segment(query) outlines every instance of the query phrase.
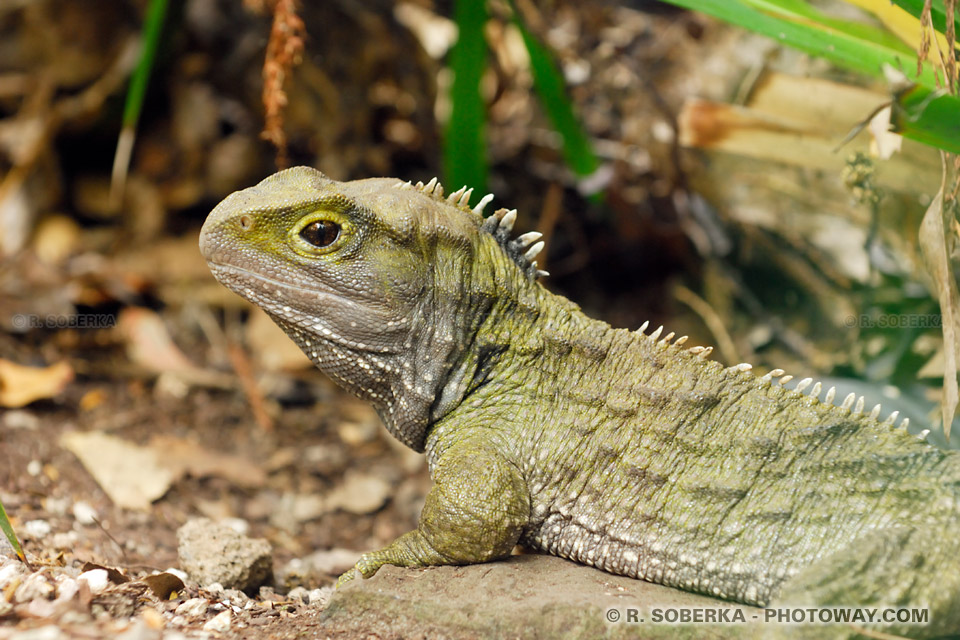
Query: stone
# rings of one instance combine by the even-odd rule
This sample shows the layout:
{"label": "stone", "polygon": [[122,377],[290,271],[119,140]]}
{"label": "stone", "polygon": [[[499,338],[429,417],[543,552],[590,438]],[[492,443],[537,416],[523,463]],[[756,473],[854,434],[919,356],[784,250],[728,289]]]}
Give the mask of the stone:
{"label": "stone", "polygon": [[225,589],[237,589],[243,591],[254,591],[272,578],[272,551],[268,541],[261,539],[253,539],[238,533],[231,527],[219,524],[205,518],[190,520],[177,531],[180,564],[190,577],[202,586],[218,583]]}
{"label": "stone", "polygon": [[[456,640],[484,637],[507,637],[519,639],[553,638],[564,639],[585,638],[691,640],[707,637],[717,640],[732,640],[750,632],[750,622],[762,619],[762,610],[706,597],[630,578],[610,574],[552,556],[526,555],[483,564],[408,569],[384,565],[371,580],[355,579],[333,592],[321,616],[323,633],[333,636],[377,637],[382,640],[441,637]],[[737,613],[745,618],[745,624],[654,624],[652,611],[708,609]],[[629,621],[632,611],[639,621]]]}
{"label": "stone", "polygon": [[228,609],[218,614],[203,625],[203,630],[205,631],[221,633],[229,631],[232,621],[232,614]]}

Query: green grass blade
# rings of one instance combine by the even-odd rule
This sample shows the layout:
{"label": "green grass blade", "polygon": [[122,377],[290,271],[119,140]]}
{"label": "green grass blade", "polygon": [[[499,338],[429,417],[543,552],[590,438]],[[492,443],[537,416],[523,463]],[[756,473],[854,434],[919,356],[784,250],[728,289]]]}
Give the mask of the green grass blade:
{"label": "green grass blade", "polygon": [[585,177],[596,171],[600,164],[592,149],[589,139],[574,112],[566,91],[564,78],[554,63],[552,55],[529,31],[520,19],[514,7],[514,22],[519,29],[529,56],[534,84],[542,105],[555,129],[563,137],[563,152],[566,163],[577,176]]}
{"label": "green grass blade", "polygon": [[[931,7],[931,17],[933,26],[935,30],[941,33],[945,33],[946,29],[946,12],[943,0],[932,0]],[[919,19],[922,13],[924,4],[924,0],[890,0],[896,5],[900,7],[915,17]],[[957,32],[960,32],[960,21],[954,15],[954,21]]]}
{"label": "green grass blade", "polygon": [[956,154],[960,154],[960,99],[943,91],[929,89],[915,84],[909,88],[896,93],[891,116],[892,129],[903,136],[944,150]]}
{"label": "green grass blade", "polygon": [[445,183],[450,191],[465,185],[476,189],[478,200],[485,191],[488,169],[485,135],[486,110],[480,91],[480,81],[486,65],[487,47],[484,37],[484,29],[488,16],[485,0],[456,0],[454,16],[459,32],[459,37],[450,54],[450,63],[454,76],[451,92],[451,112],[444,141],[444,159]]}
{"label": "green grass blade", "polygon": [[139,118],[162,31],[168,4],[168,0],[151,0],[144,25],[143,42],[143,47],[138,64],[132,76],[127,93],[123,116],[123,127],[136,127]]}
{"label": "green grass blade", "polygon": [[819,11],[804,0],[745,0],[747,4],[755,5],[758,9],[768,11],[771,4],[780,10],[797,15],[810,21],[824,26],[832,30],[863,41],[873,43],[889,49],[913,56],[916,52],[889,30],[850,20],[846,20],[832,17]]}
{"label": "green grass blade", "polygon": [[29,566],[28,562],[17,537],[10,523],[2,503],[0,503],[0,528],[18,556],[20,560]]}
{"label": "green grass blade", "polygon": [[875,29],[863,29],[861,25],[825,17],[799,0],[665,0],[672,4],[706,13],[720,19],[767,36],[812,55],[824,58],[838,66],[876,77],[883,77],[883,67],[885,63],[902,71],[918,83],[932,89],[936,87],[934,74],[930,65],[925,65],[919,77],[915,78],[916,55],[889,34],[881,38]]}
{"label": "green grass blade", "polygon": [[167,10],[168,0],[151,0],[144,26],[142,49],[127,92],[124,109],[122,127],[115,152],[111,178],[110,205],[112,209],[119,210],[125,185],[136,134],[136,128],[141,112]]}

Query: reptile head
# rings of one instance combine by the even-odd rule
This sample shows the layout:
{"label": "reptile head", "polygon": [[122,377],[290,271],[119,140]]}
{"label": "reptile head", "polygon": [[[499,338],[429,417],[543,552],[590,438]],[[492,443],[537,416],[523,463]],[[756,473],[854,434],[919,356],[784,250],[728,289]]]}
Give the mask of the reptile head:
{"label": "reptile head", "polygon": [[[277,173],[257,185],[230,195],[211,212],[201,229],[200,248],[217,280],[265,310],[324,372],[347,389],[372,402],[393,434],[416,450],[423,450],[427,426],[439,416],[444,379],[451,370],[472,324],[485,314],[483,296],[467,290],[477,279],[477,255],[494,239],[478,210],[465,208],[459,200],[444,200],[435,189],[416,188],[393,179],[373,179],[341,183],[330,179],[314,169],[299,167]],[[529,261],[520,264],[528,271],[536,269]],[[514,247],[515,258],[522,260],[521,249]]]}

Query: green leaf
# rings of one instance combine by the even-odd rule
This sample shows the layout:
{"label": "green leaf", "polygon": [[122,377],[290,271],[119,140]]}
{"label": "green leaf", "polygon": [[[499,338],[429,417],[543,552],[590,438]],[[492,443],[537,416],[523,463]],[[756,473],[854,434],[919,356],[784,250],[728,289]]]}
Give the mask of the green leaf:
{"label": "green leaf", "polygon": [[529,56],[534,84],[541,102],[553,126],[563,139],[563,152],[566,163],[577,176],[584,177],[596,171],[600,164],[592,149],[589,139],[573,111],[572,105],[567,95],[564,78],[554,63],[551,53],[533,36],[520,19],[518,13],[514,7],[514,21],[520,32]]}
{"label": "green leaf", "polygon": [[[942,33],[946,33],[946,12],[943,0],[932,0],[931,7],[931,18],[934,29]],[[915,17],[919,19],[922,13],[924,5],[924,0],[890,0],[896,5],[900,7]],[[957,32],[960,32],[960,21],[954,15],[954,21]]]}
{"label": "green leaf", "polygon": [[451,112],[444,141],[445,184],[452,190],[466,185],[477,190],[478,196],[482,196],[486,186],[488,167],[485,138],[486,109],[480,91],[480,81],[486,64],[487,46],[484,37],[484,28],[488,17],[485,0],[457,0],[454,17],[459,31],[458,39],[450,54],[450,63],[454,76],[451,91]]}
{"label": "green leaf", "polygon": [[0,528],[18,556],[20,560],[29,566],[28,562],[17,537],[14,531],[2,504],[0,502]]}
{"label": "green leaf", "polygon": [[892,130],[906,137],[944,150],[956,154],[960,154],[960,99],[941,90],[934,90],[918,85],[913,86],[896,92],[891,115]]}
{"label": "green leaf", "polygon": [[933,89],[936,83],[932,68],[925,64],[919,77],[913,78],[917,65],[917,55],[890,33],[857,23],[827,17],[800,0],[665,0],[672,4],[706,13],[720,19],[773,38],[780,42],[848,69],[877,77],[883,77],[883,65],[888,64],[906,74],[918,83]]}

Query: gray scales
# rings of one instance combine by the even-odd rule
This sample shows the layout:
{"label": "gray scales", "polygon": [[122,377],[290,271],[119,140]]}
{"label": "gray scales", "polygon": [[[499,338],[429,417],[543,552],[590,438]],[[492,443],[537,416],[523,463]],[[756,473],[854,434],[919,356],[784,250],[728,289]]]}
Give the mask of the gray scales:
{"label": "gray scales", "polygon": [[373,575],[384,563],[409,567],[483,562],[507,556],[517,543],[615,573],[748,604],[929,606],[930,624],[881,627],[884,632],[935,638],[960,631],[960,556],[951,540],[960,523],[960,453],[943,451],[908,433],[895,414],[880,422],[880,406],[864,413],[864,400],[851,395],[835,407],[833,392],[806,378],[790,391],[781,369],[757,377],[746,364],[727,367],[709,359],[710,347],[688,347],[672,333],[621,330],[585,316],[574,303],[543,288],[535,258],[542,245],[537,234],[509,237],[516,212],[502,208],[484,219],[487,196],[471,210],[468,189],[445,196],[437,181],[415,185],[385,178],[337,182],[308,167],[278,172],[257,185],[230,195],[209,214],[200,235],[200,248],[217,280],[266,311],[322,370],[341,386],[373,404],[392,434],[417,451],[426,451],[433,482],[417,528],[380,550],[365,554],[341,581]]}

